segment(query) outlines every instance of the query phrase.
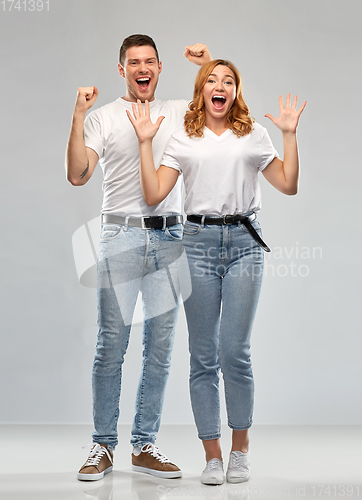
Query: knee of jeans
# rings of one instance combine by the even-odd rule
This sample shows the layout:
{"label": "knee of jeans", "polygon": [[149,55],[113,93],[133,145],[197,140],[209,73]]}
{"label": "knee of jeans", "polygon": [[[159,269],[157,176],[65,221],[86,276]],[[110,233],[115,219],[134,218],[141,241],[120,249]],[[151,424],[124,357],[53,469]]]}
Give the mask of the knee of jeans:
{"label": "knee of jeans", "polygon": [[196,357],[191,355],[190,370],[190,378],[193,379],[203,376],[218,377],[219,372],[220,368],[217,358],[208,358],[204,356],[200,356]]}
{"label": "knee of jeans", "polygon": [[94,360],[94,368],[97,369],[97,367],[107,369],[111,371],[118,370],[124,360],[124,356],[128,345],[128,340],[122,339],[118,335],[113,332],[102,332],[99,333],[96,348],[96,352]]}
{"label": "knee of jeans", "polygon": [[249,371],[252,365],[251,361],[250,350],[249,346],[244,348],[237,351],[233,350],[221,351],[219,355],[220,365],[223,373],[227,372],[231,370],[240,372]]}

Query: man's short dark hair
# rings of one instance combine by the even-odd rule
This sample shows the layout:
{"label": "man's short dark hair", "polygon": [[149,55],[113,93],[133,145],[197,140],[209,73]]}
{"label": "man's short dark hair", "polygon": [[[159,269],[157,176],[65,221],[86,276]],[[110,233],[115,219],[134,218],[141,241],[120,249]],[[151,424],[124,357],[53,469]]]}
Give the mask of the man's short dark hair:
{"label": "man's short dark hair", "polygon": [[153,47],[156,53],[157,60],[159,63],[159,56],[157,48],[155,43],[153,39],[147,35],[139,34],[134,34],[124,39],[124,40],[120,49],[119,63],[123,66],[127,49],[135,46],[139,47],[140,46],[145,46],[147,45]]}

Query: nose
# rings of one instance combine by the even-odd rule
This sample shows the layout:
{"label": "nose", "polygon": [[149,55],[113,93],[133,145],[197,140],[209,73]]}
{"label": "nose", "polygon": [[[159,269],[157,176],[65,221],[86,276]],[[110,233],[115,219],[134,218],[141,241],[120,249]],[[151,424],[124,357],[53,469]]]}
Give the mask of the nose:
{"label": "nose", "polygon": [[139,71],[142,73],[146,73],[147,71],[147,67],[146,63],[142,62],[141,62],[139,67]]}

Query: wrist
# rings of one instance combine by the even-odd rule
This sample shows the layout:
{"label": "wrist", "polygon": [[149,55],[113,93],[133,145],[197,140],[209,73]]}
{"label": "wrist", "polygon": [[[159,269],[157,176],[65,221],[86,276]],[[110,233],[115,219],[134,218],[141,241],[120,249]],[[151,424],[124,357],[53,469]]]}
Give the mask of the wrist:
{"label": "wrist", "polygon": [[75,109],[73,113],[73,117],[72,118],[73,122],[80,122],[84,123],[86,112]]}
{"label": "wrist", "polygon": [[296,130],[292,131],[286,130],[288,131],[282,131],[283,137],[296,137]]}
{"label": "wrist", "polygon": [[140,139],[139,137],[138,141],[139,139],[139,145],[143,147],[152,146],[152,144],[153,138],[148,138]]}
{"label": "wrist", "polygon": [[296,131],[293,132],[289,131],[284,131],[283,133],[282,131],[283,137],[283,141],[288,142],[295,142],[296,140]]}

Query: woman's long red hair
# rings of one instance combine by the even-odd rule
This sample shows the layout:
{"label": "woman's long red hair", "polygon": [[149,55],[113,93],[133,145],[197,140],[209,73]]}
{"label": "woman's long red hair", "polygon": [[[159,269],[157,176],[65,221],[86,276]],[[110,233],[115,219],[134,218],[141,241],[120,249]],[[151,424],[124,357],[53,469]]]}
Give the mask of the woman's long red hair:
{"label": "woman's long red hair", "polygon": [[244,100],[242,94],[241,77],[236,67],[229,61],[220,59],[216,59],[202,66],[197,75],[195,83],[193,99],[189,105],[189,110],[185,113],[184,123],[185,131],[189,137],[202,137],[206,119],[203,93],[203,89],[209,76],[217,65],[221,65],[226,66],[232,70],[235,76],[236,88],[236,96],[233,104],[227,116],[227,121],[231,130],[239,137],[249,134],[252,131],[254,119],[250,116],[250,111]]}

